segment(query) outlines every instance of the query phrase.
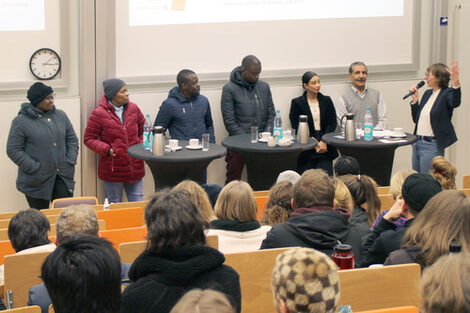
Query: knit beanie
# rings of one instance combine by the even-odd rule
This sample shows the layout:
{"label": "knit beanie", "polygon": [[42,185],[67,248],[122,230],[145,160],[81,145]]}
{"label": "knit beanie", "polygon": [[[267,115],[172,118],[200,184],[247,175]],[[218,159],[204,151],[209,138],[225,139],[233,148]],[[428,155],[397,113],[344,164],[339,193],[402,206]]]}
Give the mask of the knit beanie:
{"label": "knit beanie", "polygon": [[52,87],[48,86],[47,86],[41,82],[37,82],[30,86],[30,87],[27,93],[27,97],[33,106],[36,106],[49,95],[53,93],[53,91]]}
{"label": "knit beanie", "polygon": [[339,302],[340,295],[338,269],[337,265],[332,261],[330,257],[323,253],[309,248],[293,248],[282,253],[277,256],[273,270],[272,279],[272,288],[277,300],[283,300],[291,313],[306,313],[319,312],[334,313]]}
{"label": "knit beanie", "polygon": [[442,190],[440,183],[428,174],[416,173],[408,176],[405,180],[402,187],[402,196],[406,204],[414,211],[419,212],[424,208],[426,204],[431,198]]}
{"label": "knit beanie", "polygon": [[103,82],[103,86],[105,95],[108,100],[111,100],[119,91],[124,85],[126,85],[124,81],[120,80],[121,79],[111,78],[113,79],[108,79],[104,81]]}

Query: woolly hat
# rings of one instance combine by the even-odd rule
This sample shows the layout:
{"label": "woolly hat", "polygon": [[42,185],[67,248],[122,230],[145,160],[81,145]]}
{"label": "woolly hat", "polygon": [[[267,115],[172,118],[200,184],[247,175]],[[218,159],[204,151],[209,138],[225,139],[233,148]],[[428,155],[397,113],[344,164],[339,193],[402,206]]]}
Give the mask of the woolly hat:
{"label": "woolly hat", "polygon": [[307,313],[318,312],[335,313],[340,298],[338,268],[337,265],[332,261],[330,257],[323,253],[310,248],[293,248],[282,253],[277,256],[274,267],[272,277],[272,286],[276,299],[284,302],[291,313]]}
{"label": "woolly hat", "polygon": [[405,180],[402,187],[402,196],[406,204],[412,209],[417,212],[420,212],[431,198],[442,190],[440,183],[428,174],[416,173],[408,176]]}
{"label": "woolly hat", "polygon": [[124,85],[126,85],[124,81],[120,80],[121,79],[111,78],[113,79],[108,79],[104,81],[103,82],[103,86],[105,95],[108,100],[111,100],[119,91]]}
{"label": "woolly hat", "polygon": [[277,179],[276,184],[284,181],[288,181],[292,183],[292,185],[296,185],[294,184],[299,180],[301,176],[296,172],[291,170],[287,170],[280,173]]}
{"label": "woolly hat", "polygon": [[350,156],[342,155],[336,162],[334,166],[334,171],[340,176],[349,174],[353,175],[357,175],[360,174],[360,166],[358,162],[355,158]]}
{"label": "woolly hat", "polygon": [[48,86],[47,86],[41,82],[37,82],[30,86],[30,87],[27,93],[27,97],[33,106],[36,106],[49,95],[53,93],[53,91],[52,87]]}

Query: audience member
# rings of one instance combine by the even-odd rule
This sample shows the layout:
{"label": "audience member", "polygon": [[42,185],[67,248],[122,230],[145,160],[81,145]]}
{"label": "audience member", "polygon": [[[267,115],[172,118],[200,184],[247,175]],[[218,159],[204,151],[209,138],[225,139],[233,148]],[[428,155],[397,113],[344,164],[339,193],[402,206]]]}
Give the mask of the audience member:
{"label": "audience member", "polygon": [[204,189],[208,196],[210,200],[212,208],[214,207],[222,188],[220,185],[216,184],[209,184],[205,183],[207,184],[203,184],[200,186]]}
{"label": "audience member", "polygon": [[294,211],[287,222],[275,225],[268,233],[266,239],[262,242],[261,249],[288,247],[301,247],[314,248],[331,256],[333,248],[338,242],[346,243],[351,245],[357,260],[360,258],[361,248],[361,239],[359,233],[350,227],[348,220],[351,213],[344,209],[334,207],[334,187],[333,183],[329,177],[324,171],[318,169],[306,170],[302,175],[300,180],[295,184],[293,194],[293,207]]}
{"label": "audience member", "polygon": [[432,168],[428,173],[441,184],[443,190],[457,189],[456,185],[455,180],[457,174],[457,170],[454,164],[453,164],[443,157],[441,156],[437,156],[432,159],[431,164]]}
{"label": "audience member", "polygon": [[194,205],[200,210],[202,215],[206,218],[209,223],[216,218],[211,203],[207,194],[201,186],[195,182],[190,180],[184,180],[175,186],[172,190],[186,190],[189,194]]}
{"label": "audience member", "polygon": [[[50,230],[50,223],[46,216],[41,212],[35,209],[28,209],[20,211],[11,218],[8,228],[8,236],[12,246],[16,253],[17,254],[29,254],[39,252],[48,252],[52,251],[56,248],[55,244],[51,243],[48,237],[48,234]],[[0,284],[4,285],[4,265],[0,265]]]}
{"label": "audience member", "polygon": [[269,226],[261,226],[257,219],[257,206],[252,189],[248,183],[241,181],[232,181],[223,188],[215,205],[215,214],[218,218],[211,222],[211,227],[206,234],[209,235],[217,235],[219,244],[218,250],[224,253],[244,252],[258,250],[262,241],[266,237],[266,233],[272,228]]}
{"label": "audience member", "polygon": [[273,186],[270,190],[268,203],[261,224],[268,225],[272,226],[279,223],[283,223],[287,221],[290,217],[291,212],[293,211],[291,203],[293,194],[293,184],[289,181],[281,181]]}
{"label": "audience member", "polygon": [[462,252],[470,252],[470,199],[466,197],[464,193],[454,190],[448,190],[441,192],[429,200],[426,205],[406,232],[402,240],[401,249],[391,253],[385,262],[387,264],[417,263],[424,267],[434,263],[440,256],[448,254],[451,242],[458,242],[461,246]]}
{"label": "audience member", "polygon": [[[400,249],[400,244],[405,233],[410,226],[429,200],[435,195],[439,193],[442,189],[440,184],[428,174],[415,173],[407,177],[402,187],[402,195],[403,199],[398,199],[389,211],[380,221],[368,237],[363,250],[363,256],[359,264],[362,268],[374,264],[382,264],[391,252]],[[397,230],[396,225],[392,223],[401,216],[404,216],[408,219],[403,228]]]}
{"label": "audience member", "polygon": [[354,203],[350,192],[346,185],[339,179],[337,178],[333,178],[332,180],[334,185],[335,191],[335,197],[334,202],[335,208],[338,208],[345,209],[350,212],[352,212],[354,207]]}
{"label": "audience member", "polygon": [[148,242],[146,250],[139,255],[132,265],[129,271],[130,285],[123,291],[123,313],[139,312],[168,313],[183,295],[188,290],[195,288],[210,288],[223,292],[233,304],[237,312],[240,313],[241,305],[241,294],[238,274],[230,267],[223,264],[225,259],[222,253],[215,249],[205,245],[207,241],[203,231],[210,225],[192,202],[188,192],[180,190],[176,191],[164,190],[155,194],[150,200],[145,210],[145,219],[148,230]]}
{"label": "audience member", "polygon": [[359,175],[360,173],[360,166],[358,162],[355,158],[350,156],[342,155],[337,159],[335,163],[334,168],[335,175],[336,177],[349,174],[352,175]]}
{"label": "audience member", "polygon": [[470,255],[467,253],[460,253],[458,254],[448,255],[440,257],[434,264],[424,270],[422,278],[420,282],[420,294],[422,301],[422,313],[455,313],[470,312]]}
{"label": "audience member", "polygon": [[340,289],[338,272],[338,268],[334,262],[325,254],[313,249],[303,248],[293,248],[282,253],[277,256],[273,270],[271,287],[274,297],[274,302],[278,313],[332,313],[336,312],[340,297]]}
{"label": "audience member", "polygon": [[276,184],[285,181],[289,181],[293,186],[299,180],[301,176],[296,172],[292,170],[288,170],[281,172],[278,176],[277,181],[276,179]]}
{"label": "audience member", "polygon": [[170,313],[235,313],[235,310],[225,295],[221,292],[209,289],[204,290],[198,289],[193,289],[186,293],[178,302],[173,308]]}
{"label": "audience member", "polygon": [[111,243],[104,239],[88,235],[75,235],[70,237],[58,246],[56,250],[47,257],[42,267],[41,276],[51,297],[55,313],[119,313],[121,305],[121,268],[119,255],[113,247]]}

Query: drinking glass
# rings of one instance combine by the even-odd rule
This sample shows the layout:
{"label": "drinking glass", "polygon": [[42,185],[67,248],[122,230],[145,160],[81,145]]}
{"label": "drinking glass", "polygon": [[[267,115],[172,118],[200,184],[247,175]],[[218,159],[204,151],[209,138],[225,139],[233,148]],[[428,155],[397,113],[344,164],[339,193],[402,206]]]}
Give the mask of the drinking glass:
{"label": "drinking glass", "polygon": [[256,126],[251,126],[251,143],[257,143],[259,138],[258,131],[258,127]]}
{"label": "drinking glass", "polygon": [[355,122],[356,135],[356,139],[361,139],[363,124],[360,122]]}
{"label": "drinking glass", "polygon": [[208,151],[209,149],[210,134],[209,133],[206,133],[202,134],[202,146],[203,146],[202,150],[204,151]]}

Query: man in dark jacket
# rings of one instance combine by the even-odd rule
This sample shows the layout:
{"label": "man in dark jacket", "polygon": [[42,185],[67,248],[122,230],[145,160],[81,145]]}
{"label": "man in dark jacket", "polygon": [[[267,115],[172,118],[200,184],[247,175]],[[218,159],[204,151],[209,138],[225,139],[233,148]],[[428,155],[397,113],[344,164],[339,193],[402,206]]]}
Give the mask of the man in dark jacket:
{"label": "man in dark jacket", "polygon": [[338,242],[350,244],[357,260],[359,260],[361,249],[361,239],[359,234],[349,226],[348,219],[350,215],[348,211],[334,207],[334,187],[332,182],[328,175],[322,170],[318,169],[312,169],[303,173],[300,179],[294,186],[292,206],[295,210],[291,214],[290,218],[287,222],[275,225],[267,234],[266,239],[262,242],[261,249],[288,247],[304,247],[313,248],[322,252],[328,255],[332,254],[333,248]]}
{"label": "man in dark jacket", "polygon": [[[440,183],[428,174],[422,174],[416,173],[407,177],[402,186],[402,195],[403,199],[398,199],[389,211],[384,215],[368,237],[363,249],[362,258],[359,264],[362,267],[366,267],[372,264],[383,264],[390,253],[396,250],[400,249],[401,241],[407,229],[411,224],[415,218],[433,196],[442,190]],[[408,219],[403,228],[396,230],[396,226],[393,222],[402,216]]]}
{"label": "man in dark jacket", "polygon": [[[266,82],[259,80],[259,76],[261,72],[261,63],[257,57],[252,55],[248,55],[242,60],[242,64],[234,69],[231,73],[230,78],[230,82],[223,87],[221,102],[221,108],[225,126],[230,136],[243,134],[251,132],[251,126],[257,126],[260,132],[267,131],[272,131],[275,112],[270,87]],[[237,153],[229,150],[226,156],[227,168],[227,176],[226,183],[235,180],[240,180],[244,164],[242,157]]]}
{"label": "man in dark jacket", "polygon": [[168,97],[161,105],[155,121],[154,126],[163,126],[164,130],[168,129],[172,139],[184,140],[188,140],[192,138],[196,138],[201,139],[203,133],[210,133],[210,142],[215,143],[215,139],[213,123],[209,101],[206,97],[200,94],[200,86],[198,77],[194,71],[186,69],[179,71],[177,78],[178,85],[170,90]]}

